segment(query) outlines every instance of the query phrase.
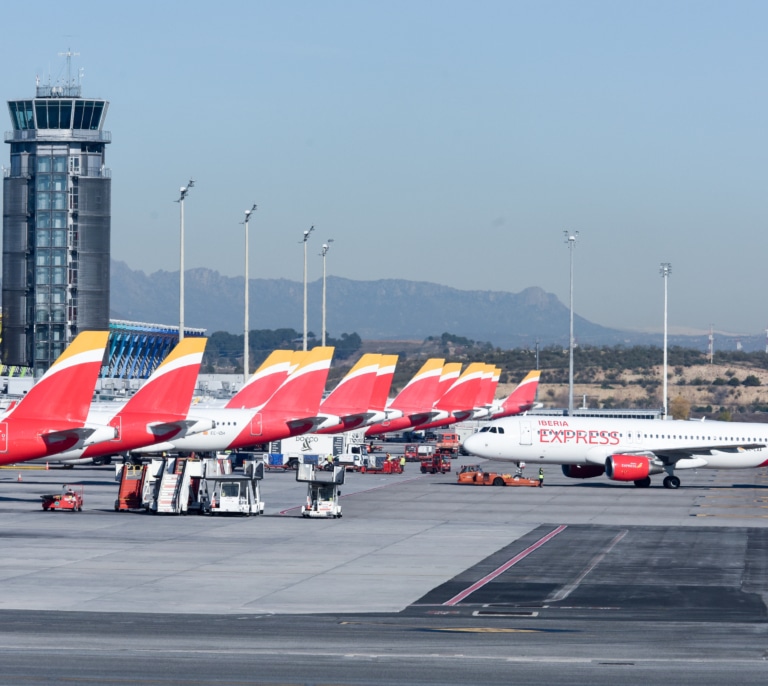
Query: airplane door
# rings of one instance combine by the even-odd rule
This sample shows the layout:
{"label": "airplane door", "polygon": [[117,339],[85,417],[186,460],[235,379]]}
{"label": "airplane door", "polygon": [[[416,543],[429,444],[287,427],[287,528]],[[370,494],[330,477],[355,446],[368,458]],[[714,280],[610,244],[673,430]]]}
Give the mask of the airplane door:
{"label": "airplane door", "polygon": [[116,435],[113,441],[121,441],[122,425],[122,417],[116,415],[109,424],[116,429]]}
{"label": "airplane door", "polygon": [[250,431],[252,436],[261,436],[263,431],[262,422],[262,413],[256,413],[252,418],[250,424]]}
{"label": "airplane door", "polygon": [[520,422],[520,445],[532,445],[532,431],[530,422]]}
{"label": "airplane door", "polygon": [[7,422],[0,422],[0,453],[4,453],[7,452],[8,444],[8,429]]}

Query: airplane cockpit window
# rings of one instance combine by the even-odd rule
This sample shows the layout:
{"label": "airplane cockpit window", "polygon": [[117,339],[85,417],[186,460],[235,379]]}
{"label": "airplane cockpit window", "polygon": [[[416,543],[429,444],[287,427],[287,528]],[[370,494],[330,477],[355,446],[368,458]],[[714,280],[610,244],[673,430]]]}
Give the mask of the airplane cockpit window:
{"label": "airplane cockpit window", "polygon": [[479,433],[489,432],[490,427],[487,426],[480,429]]}
{"label": "airplane cockpit window", "polygon": [[495,427],[490,427],[490,432],[493,433],[497,433],[497,428]]}
{"label": "airplane cockpit window", "polygon": [[504,434],[504,428],[502,427],[498,427],[498,433],[503,434]]}

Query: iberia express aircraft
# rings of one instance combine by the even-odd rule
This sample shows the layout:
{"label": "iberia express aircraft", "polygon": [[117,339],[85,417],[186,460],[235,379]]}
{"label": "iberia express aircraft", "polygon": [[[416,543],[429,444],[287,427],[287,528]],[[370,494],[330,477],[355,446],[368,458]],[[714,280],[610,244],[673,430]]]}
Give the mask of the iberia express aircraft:
{"label": "iberia express aircraft", "polygon": [[663,486],[675,490],[681,483],[675,471],[695,468],[714,469],[742,469],[768,466],[768,424],[712,421],[652,420],[582,417],[554,417],[522,415],[494,420],[464,441],[463,446],[467,452],[490,460],[562,465],[563,474],[572,478],[590,478],[605,474],[610,480],[634,483],[638,487],[649,487],[652,475],[664,473]]}

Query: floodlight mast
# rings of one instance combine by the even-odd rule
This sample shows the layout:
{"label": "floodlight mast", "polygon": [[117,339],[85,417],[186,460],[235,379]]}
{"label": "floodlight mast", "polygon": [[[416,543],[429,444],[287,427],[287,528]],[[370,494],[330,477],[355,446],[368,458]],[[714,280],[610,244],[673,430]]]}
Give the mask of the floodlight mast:
{"label": "floodlight mast", "polygon": [[573,252],[579,233],[578,231],[570,232],[566,230],[564,234],[566,238],[565,242],[569,245],[570,259],[570,322],[569,345],[569,400],[568,409],[569,415],[573,413],[574,407],[573,401],[574,389],[574,321],[573,298]]}
{"label": "floodlight mast", "polygon": [[323,271],[322,294],[322,346],[325,347],[326,343],[326,256],[330,246],[329,244],[335,240],[331,238],[326,243],[322,245],[321,254],[323,261]]}
{"label": "floodlight mast", "polygon": [[254,203],[251,209],[245,211],[245,218],[244,222],[245,230],[245,279],[244,302],[244,351],[243,374],[243,383],[246,384],[249,373],[249,219],[251,214],[257,209],[257,205]]}
{"label": "floodlight mast", "polygon": [[671,263],[661,263],[660,273],[664,280],[664,306],[663,339],[663,418],[668,419],[668,372],[667,374],[668,361],[668,278],[671,273]]}
{"label": "floodlight mast", "polygon": [[303,234],[303,239],[304,249],[303,253],[304,257],[304,263],[303,294],[303,351],[307,351],[307,338],[308,334],[307,323],[307,243],[310,235],[314,229],[314,224],[309,230],[305,230]]}
{"label": "floodlight mast", "polygon": [[187,185],[180,188],[180,196],[177,201],[180,206],[180,304],[179,327],[179,341],[183,340],[184,336],[184,261],[185,236],[184,213],[184,202],[190,188],[194,187],[194,180],[190,179]]}

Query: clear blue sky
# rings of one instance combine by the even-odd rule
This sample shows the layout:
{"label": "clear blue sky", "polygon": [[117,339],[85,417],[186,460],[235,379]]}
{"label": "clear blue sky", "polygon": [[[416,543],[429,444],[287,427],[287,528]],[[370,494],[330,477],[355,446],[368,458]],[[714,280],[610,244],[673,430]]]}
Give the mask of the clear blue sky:
{"label": "clear blue sky", "polygon": [[12,5],[3,9],[1,100],[33,96],[36,76],[54,81],[65,74],[64,50],[80,52],[73,65],[84,68],[83,95],[111,101],[106,127],[113,134],[106,158],[113,176],[112,256],[146,272],[178,270],[178,189],[192,176],[197,182],[186,203],[186,267],[206,266],[232,276],[243,274],[243,213],[254,201],[260,206],[251,224],[251,275],[302,280],[302,231],[315,224],[309,247],[309,280],[321,277],[320,244],[334,237],[327,273],[355,279],[404,278],[436,282],[463,289],[513,291],[537,285],[568,302],[569,260],[563,230],[580,231],[575,256],[575,310],[594,322],[611,327],[662,330],[663,286],[658,263],[670,261],[669,318],[671,328],[758,333],[768,324],[765,277],[767,221],[768,2],[397,0],[378,2],[327,0],[110,3],[42,1],[31,7]]}

